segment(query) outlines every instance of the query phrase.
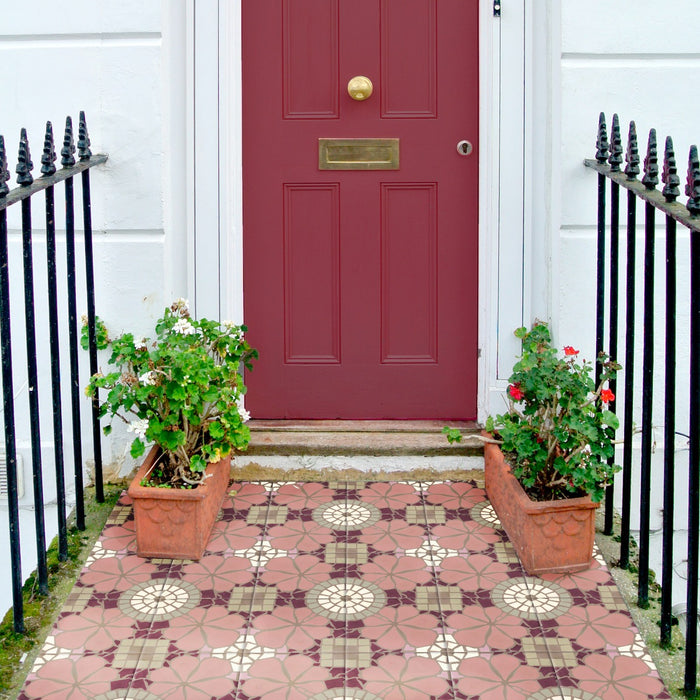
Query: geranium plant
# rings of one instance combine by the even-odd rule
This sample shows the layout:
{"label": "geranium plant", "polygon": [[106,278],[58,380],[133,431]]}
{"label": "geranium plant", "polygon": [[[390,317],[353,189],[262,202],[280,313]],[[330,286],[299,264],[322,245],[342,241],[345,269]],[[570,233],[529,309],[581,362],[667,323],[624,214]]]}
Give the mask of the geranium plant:
{"label": "geranium plant", "polygon": [[[595,384],[592,362],[579,360],[579,351],[571,346],[565,346],[561,354],[551,344],[550,330],[546,324],[538,322],[529,330],[523,327],[516,330],[515,334],[522,342],[522,356],[514,366],[507,390],[508,410],[503,414],[488,418],[485,427],[499,443],[512,468],[513,473],[531,497],[537,500],[551,500],[589,494],[595,503],[602,499],[605,487],[620,468],[613,464],[615,432],[619,425],[618,419],[608,406],[615,398],[609,384],[621,366],[604,356],[597,358],[601,366],[599,384]],[[462,439],[458,430],[445,428],[449,441]]]}
{"label": "geranium plant", "polygon": [[[102,324],[98,324],[103,347],[111,348],[110,364],[115,368],[106,374],[98,373],[91,377],[87,392],[92,397],[97,389],[107,394],[100,406],[100,415],[122,419],[134,435],[130,452],[136,459],[145,453],[147,442],[160,446],[161,455],[148,483],[178,487],[191,487],[202,481],[207,464],[221,460],[235,449],[246,449],[251,434],[245,422],[250,418],[241,401],[246,390],[241,373],[242,366],[252,369],[252,360],[258,356],[244,338],[245,327],[231,323],[191,318],[186,300],[179,299],[168,308],[157,322],[153,339],[137,338],[130,332],[109,340]],[[111,422],[103,429],[106,435],[112,430]]]}

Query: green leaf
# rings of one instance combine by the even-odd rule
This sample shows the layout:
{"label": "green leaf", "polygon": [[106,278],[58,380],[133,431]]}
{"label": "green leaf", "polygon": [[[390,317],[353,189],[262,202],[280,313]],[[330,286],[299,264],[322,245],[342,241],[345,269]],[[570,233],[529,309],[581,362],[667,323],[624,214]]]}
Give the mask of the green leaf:
{"label": "green leaf", "polygon": [[136,438],[132,443],[130,451],[132,458],[137,458],[143,455],[145,451],[145,446],[143,442],[142,442],[140,438]]}
{"label": "green leaf", "polygon": [[612,411],[606,410],[602,411],[601,418],[602,422],[607,425],[616,430],[619,428],[620,423],[618,417]]}
{"label": "green leaf", "polygon": [[461,442],[462,438],[462,435],[459,429],[451,428],[449,426],[445,426],[442,431],[447,437],[449,444]]}
{"label": "green leaf", "polygon": [[204,459],[199,455],[193,455],[190,461],[190,469],[194,472],[200,473],[204,471],[207,465]]}
{"label": "green leaf", "polygon": [[187,392],[184,386],[176,382],[169,382],[166,386],[166,395],[169,399],[174,400],[184,400],[187,396]]}
{"label": "green leaf", "polygon": [[213,439],[219,439],[223,437],[225,433],[224,429],[220,422],[216,421],[209,424],[208,428],[210,434]]}

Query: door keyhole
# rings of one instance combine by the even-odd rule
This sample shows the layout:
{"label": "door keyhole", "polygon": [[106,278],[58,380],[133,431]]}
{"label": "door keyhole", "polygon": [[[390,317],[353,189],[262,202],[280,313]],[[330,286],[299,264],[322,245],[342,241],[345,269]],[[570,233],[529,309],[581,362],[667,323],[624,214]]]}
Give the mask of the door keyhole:
{"label": "door keyhole", "polygon": [[457,145],[457,150],[460,155],[467,156],[471,154],[473,150],[473,146],[471,142],[467,140],[460,140]]}

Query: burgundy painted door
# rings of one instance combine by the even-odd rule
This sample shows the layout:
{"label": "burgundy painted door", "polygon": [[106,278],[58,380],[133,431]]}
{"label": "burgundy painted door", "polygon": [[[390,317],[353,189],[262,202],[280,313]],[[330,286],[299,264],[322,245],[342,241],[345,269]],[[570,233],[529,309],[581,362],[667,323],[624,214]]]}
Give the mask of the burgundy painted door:
{"label": "burgundy painted door", "polygon": [[[460,155],[456,145],[463,139],[478,144],[478,0],[243,0],[243,133],[244,307],[250,342],[261,354],[253,372],[247,375],[247,405],[255,418],[474,418],[476,414],[477,362],[478,154]],[[319,170],[319,142],[323,138],[399,138],[400,166],[395,170]],[[354,76],[368,76],[375,88],[370,98],[359,102],[348,95],[347,83]]]}

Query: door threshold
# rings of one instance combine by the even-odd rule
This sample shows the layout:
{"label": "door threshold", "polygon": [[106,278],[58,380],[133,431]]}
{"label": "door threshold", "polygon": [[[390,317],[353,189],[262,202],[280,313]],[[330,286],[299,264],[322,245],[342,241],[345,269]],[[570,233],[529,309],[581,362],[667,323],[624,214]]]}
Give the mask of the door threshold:
{"label": "door threshold", "polygon": [[314,420],[294,419],[255,419],[248,423],[251,432],[264,431],[299,432],[332,432],[339,433],[344,432],[365,433],[442,433],[443,426],[460,429],[463,433],[478,433],[482,428],[474,421],[428,420],[409,420],[341,419],[337,420],[323,419]]}

